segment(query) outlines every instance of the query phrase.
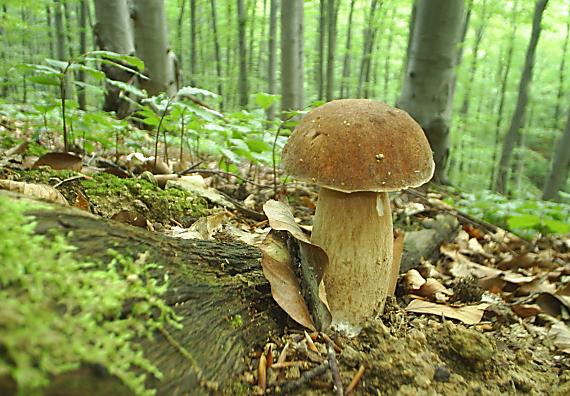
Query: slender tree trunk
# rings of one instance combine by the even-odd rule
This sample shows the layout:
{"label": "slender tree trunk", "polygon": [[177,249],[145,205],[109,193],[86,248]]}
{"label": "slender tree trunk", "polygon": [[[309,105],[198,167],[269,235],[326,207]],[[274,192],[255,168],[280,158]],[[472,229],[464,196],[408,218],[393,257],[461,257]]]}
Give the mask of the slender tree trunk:
{"label": "slender tree trunk", "polygon": [[[268,49],[268,93],[272,94],[276,94],[275,74],[276,76],[276,45],[278,16],[279,4],[279,0],[270,0],[270,15],[269,26]],[[272,105],[267,112],[267,117],[269,120],[273,120],[275,116],[275,105]]]}
{"label": "slender tree trunk", "polygon": [[218,94],[220,97],[220,110],[224,110],[224,101],[223,92],[221,58],[219,39],[218,35],[217,26],[217,17],[215,0],[210,0],[211,8],[212,27],[214,40],[215,57],[217,78]]}
{"label": "slender tree trunk", "polygon": [[[248,103],[248,83],[247,58],[246,35],[246,24],[247,16],[244,5],[244,0],[237,0],[238,35],[239,37],[238,41],[239,49],[239,78],[238,82],[239,98],[239,103],[241,107],[246,107]],[[248,54],[251,56],[251,52]],[[250,52],[252,48],[250,47]]]}
{"label": "slender tree trunk", "polygon": [[182,72],[181,75],[184,76],[184,52],[183,27],[183,23],[185,11],[186,0],[180,0],[179,11],[177,23],[177,33],[178,55],[178,59],[179,67]]}
{"label": "slender tree trunk", "polygon": [[[66,51],[66,44],[65,35],[64,20],[62,8],[62,0],[54,0],[54,21],[56,32],[56,55],[59,60],[67,60]],[[64,98],[69,98],[70,91],[68,90],[69,86],[67,77],[64,84],[65,88],[63,91]]]}
{"label": "slender tree trunk", "polygon": [[570,109],[569,107],[567,121],[565,131],[556,147],[556,151],[552,162],[551,169],[546,179],[543,191],[543,200],[559,200],[559,192],[563,187],[568,177],[570,165]]}
{"label": "slender tree trunk", "polygon": [[[249,33],[248,55],[248,61],[246,69],[250,70],[250,74],[253,75],[252,71],[253,71],[255,66],[253,62],[254,58],[253,55],[255,50],[256,38],[256,29],[257,7],[257,0],[250,0],[251,8],[250,16]],[[247,22],[247,13],[245,13],[244,18]],[[247,24],[244,28],[246,31]],[[237,0],[240,1],[246,1],[244,0]],[[262,35],[258,37],[263,37]]]}
{"label": "slender tree trunk", "polygon": [[328,26],[327,60],[327,74],[326,72],[327,79],[326,100],[330,101],[334,98],[335,80],[335,65],[336,47],[337,25],[338,10],[340,4],[340,0],[328,0],[327,4]]}
{"label": "slender tree trunk", "polygon": [[160,93],[165,93],[169,96],[175,95],[177,88],[177,83],[172,61],[172,55],[168,41],[167,24],[163,0],[134,0],[134,6],[133,15],[135,39],[137,54],[145,63],[145,72],[148,76],[150,80],[142,80],[141,85],[151,95],[157,95]]}
{"label": "slender tree trunk", "polygon": [[192,86],[196,86],[195,76],[197,72],[197,53],[196,40],[197,36],[196,25],[196,0],[190,0],[190,83]]}
{"label": "slender tree trunk", "polygon": [[[79,51],[82,55],[87,52],[87,19],[88,5],[87,0],[80,0],[78,4],[78,10],[77,15],[79,16],[78,20],[79,40]],[[87,105],[86,96],[86,91],[84,87],[78,88],[78,96],[79,108],[82,110],[86,110]],[[81,70],[78,73],[78,79],[81,83],[85,83],[85,72]]]}
{"label": "slender tree trunk", "polygon": [[499,103],[497,111],[497,116],[495,124],[495,135],[492,159],[493,168],[490,180],[489,189],[491,190],[495,188],[495,184],[498,167],[497,161],[500,142],[501,130],[508,83],[514,50],[515,39],[518,25],[517,22],[517,14],[518,0],[515,0],[512,10],[511,17],[511,30],[504,69],[501,64],[502,60],[501,56],[499,60],[499,75],[501,75],[499,99]]}
{"label": "slender tree trunk", "polygon": [[264,49],[267,49],[264,44],[262,44],[266,35],[266,25],[269,25],[267,12],[268,10],[268,0],[263,0],[263,10],[261,28],[260,33],[261,41],[258,46],[257,57],[257,66],[255,70],[255,74],[252,72],[252,78],[255,75],[253,91],[254,92],[262,91],[265,88],[259,83],[262,81],[263,75],[262,77],[263,70],[267,70],[266,64],[264,65],[264,60],[267,59],[263,56],[265,53]]}
{"label": "slender tree trunk", "polygon": [[346,38],[345,51],[343,63],[341,87],[340,96],[344,98],[350,95],[350,79],[352,51],[352,26],[353,16],[356,0],[351,0],[347,27]]}
{"label": "slender tree trunk", "polygon": [[[0,25],[0,36],[2,39],[2,46],[0,49],[0,59],[4,64],[6,61],[6,48],[8,48],[8,43],[5,35],[4,34],[4,27],[6,24],[7,13],[8,11],[6,4],[2,4],[2,22]],[[9,86],[8,73],[5,73],[2,79],[2,97],[6,99],[8,98]],[[46,5],[46,10],[50,9]]]}
{"label": "slender tree trunk", "polygon": [[47,31],[49,44],[49,57],[55,57],[54,46],[53,24],[52,21],[51,8],[49,4],[46,4],[45,8],[46,14]]}
{"label": "slender tree trunk", "polygon": [[410,14],[410,18],[408,26],[408,30],[407,45],[405,62],[403,64],[403,69],[401,75],[405,78],[408,68],[409,63],[413,37],[416,23],[417,15],[417,0],[413,0],[412,4],[412,8]]}
{"label": "slender tree trunk", "polygon": [[376,28],[375,23],[376,25],[375,13],[378,7],[379,0],[371,0],[370,8],[364,11],[368,14],[368,19],[364,30],[363,45],[363,50],[361,60],[358,84],[357,92],[357,96],[362,96],[363,92],[364,84],[367,83],[367,76],[369,76],[370,64],[372,54],[375,40]]}
{"label": "slender tree trunk", "polygon": [[319,38],[318,43],[318,47],[317,51],[318,57],[316,72],[315,71],[317,86],[317,100],[323,100],[324,94],[325,54],[326,32],[326,15],[327,11],[326,2],[328,0],[319,0],[319,12],[318,35]]}
{"label": "slender tree trunk", "polygon": [[461,29],[463,22],[463,0],[417,0],[417,12],[407,70],[398,106],[407,111],[423,127],[434,153],[434,158],[436,166],[434,181],[438,183],[447,183],[446,165],[449,154],[449,133],[452,107],[454,70],[457,58],[457,45],[460,39]]}
{"label": "slender tree trunk", "polygon": [[471,92],[478,66],[478,55],[480,46],[484,33],[487,21],[487,14],[486,10],[487,4],[487,0],[483,0],[480,23],[476,30],[472,56],[468,75],[469,75],[465,88],[460,114],[463,119],[468,116],[471,96]]}
{"label": "slender tree trunk", "polygon": [[304,107],[303,100],[304,70],[303,23],[304,10],[303,10],[304,0],[288,0],[287,4],[283,4],[281,11],[281,80],[282,102],[282,110],[292,110],[301,109]]}
{"label": "slender tree trunk", "polygon": [[66,40],[69,57],[70,59],[74,57],[73,38],[74,34],[72,22],[72,11],[69,4],[69,0],[62,0],[63,7],[64,11],[65,23],[66,36]]}
{"label": "slender tree trunk", "polygon": [[[28,54],[26,52],[28,45],[26,41],[26,35],[22,34],[20,37],[21,57],[22,63],[25,63],[28,58]],[[27,78],[23,74],[22,79],[22,102],[27,104],[28,95]],[[28,25],[28,15],[24,6],[20,6],[20,12],[21,22],[23,26]]]}
{"label": "slender tree trunk", "polygon": [[559,69],[559,83],[553,121],[554,121],[554,127],[556,128],[561,127],[562,123],[560,117],[561,108],[563,100],[565,83],[566,70],[566,59],[568,55],[568,48],[570,37],[570,8],[569,13],[566,24],[566,31],[565,38],[563,43],[562,56]]}
{"label": "slender tree trunk", "polygon": [[384,66],[383,91],[384,101],[390,104],[391,102],[389,99],[389,83],[391,80],[391,70],[390,66],[391,58],[391,53],[393,42],[395,21],[395,17],[396,7],[392,6],[389,18],[389,24],[386,35],[387,39],[386,50],[384,56]]}
{"label": "slender tree trunk", "polygon": [[[121,54],[128,55],[135,55],[134,38],[131,26],[131,22],[129,8],[126,0],[95,0],[95,13],[97,22],[94,29],[94,34],[97,45],[100,49],[111,51]],[[120,98],[120,89],[107,84],[107,91],[103,108],[106,111],[115,111],[120,118],[124,117],[128,112],[128,102]],[[103,65],[102,69],[109,79],[126,82],[131,78],[131,74],[117,68],[111,67],[107,65]]]}
{"label": "slender tree trunk", "polygon": [[540,36],[542,15],[549,0],[536,0],[532,31],[531,36],[519,85],[519,90],[516,107],[511,122],[510,128],[504,141],[500,160],[496,184],[496,188],[499,193],[506,194],[508,186],[507,185],[509,169],[512,152],[520,132],[520,128],[523,124],[528,97],[528,93],[534,66],[536,48]]}
{"label": "slender tree trunk", "polygon": [[[234,59],[237,59],[239,69],[239,43],[234,34],[226,34],[225,61],[225,69],[226,75],[235,70],[234,65]],[[234,81],[233,79],[224,79],[224,90],[225,94],[224,103],[225,107],[231,107],[234,102],[239,102],[239,96],[238,88],[239,83],[236,78],[235,90],[233,85]],[[232,32],[238,31],[239,27],[237,23],[235,29],[234,29],[233,23],[235,13],[233,9],[234,1],[226,1],[226,23],[225,29],[220,30],[218,33],[221,38],[223,36],[221,31]],[[232,93],[236,93],[237,101],[233,97]]]}

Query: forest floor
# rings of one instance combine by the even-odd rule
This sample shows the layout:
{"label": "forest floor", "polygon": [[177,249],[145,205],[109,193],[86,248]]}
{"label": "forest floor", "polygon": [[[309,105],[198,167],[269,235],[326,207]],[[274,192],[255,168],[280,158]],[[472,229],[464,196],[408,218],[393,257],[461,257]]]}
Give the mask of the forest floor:
{"label": "forest floor", "polygon": [[[458,215],[459,224],[456,237],[440,245],[435,259],[419,261],[400,276],[395,296],[390,298],[382,316],[368,323],[358,336],[351,338],[334,331],[323,333],[305,331],[291,320],[283,324],[282,334],[269,334],[254,346],[239,378],[250,394],[328,394],[342,386],[345,394],[428,395],[519,395],[570,395],[570,236],[543,236],[527,241],[501,229]],[[240,183],[217,169],[215,161],[206,162],[184,176],[172,176],[165,189],[161,186],[169,177],[143,172],[133,176],[135,166],[124,159],[115,168],[109,158],[94,158],[76,170],[54,170],[47,167],[32,167],[34,157],[24,148],[6,145],[0,157],[0,187],[50,199],[53,193],[33,186],[48,185],[56,188],[70,205],[92,213],[177,238],[201,238],[223,242],[238,241],[258,246],[270,230],[262,212],[263,203],[274,197],[272,169],[257,167],[255,173],[243,174],[254,183]],[[458,214],[443,202],[446,193],[438,189],[417,194],[394,194],[392,202],[396,228],[404,232],[422,229],[440,214]],[[299,223],[310,228],[317,197],[317,187],[296,183],[278,187],[278,196],[286,197]]]}

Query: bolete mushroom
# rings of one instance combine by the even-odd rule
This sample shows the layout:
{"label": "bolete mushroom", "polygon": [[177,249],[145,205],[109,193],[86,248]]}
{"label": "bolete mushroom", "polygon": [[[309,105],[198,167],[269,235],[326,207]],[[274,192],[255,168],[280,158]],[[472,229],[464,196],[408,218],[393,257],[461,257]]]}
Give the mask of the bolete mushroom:
{"label": "bolete mushroom", "polygon": [[364,321],[382,312],[388,291],[393,261],[393,236],[392,219],[388,192],[422,185],[432,177],[434,170],[432,152],[422,129],[406,112],[377,101],[361,99],[344,99],[330,102],[309,112],[301,121],[291,135],[283,150],[282,159],[286,171],[299,179],[320,185],[311,241],[325,250],[329,257],[329,265],[325,270],[324,281],[334,325],[349,332],[357,332]]}

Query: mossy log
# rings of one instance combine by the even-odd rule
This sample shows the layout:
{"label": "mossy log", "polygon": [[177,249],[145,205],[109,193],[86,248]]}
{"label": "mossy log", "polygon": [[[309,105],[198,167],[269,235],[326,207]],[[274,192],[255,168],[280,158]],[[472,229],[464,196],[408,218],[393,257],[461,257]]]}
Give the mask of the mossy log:
{"label": "mossy log", "polygon": [[[37,223],[35,233],[49,235],[54,229],[66,234],[68,242],[78,248],[75,254],[80,260],[110,261],[109,248],[123,255],[135,256],[147,252],[147,262],[158,263],[169,276],[169,289],[165,296],[166,301],[182,319],[182,330],[170,329],[168,333],[158,333],[154,339],[141,341],[146,357],[155,364],[164,375],[161,380],[151,379],[149,385],[157,390],[157,395],[249,394],[247,388],[240,392],[239,374],[245,367],[251,351],[264,345],[271,334],[280,334],[288,318],[272,299],[269,285],[263,275],[260,264],[260,250],[241,243],[223,243],[207,241],[175,239],[164,235],[94,216],[75,209],[58,206],[54,209],[36,209],[29,212]],[[44,395],[130,395],[130,391],[117,379],[106,373],[105,367],[85,366],[80,369],[54,378]],[[0,395],[18,394],[15,383],[0,377]],[[406,240],[407,253],[427,257],[431,252],[415,252],[413,240]],[[193,356],[186,356],[185,351]]]}

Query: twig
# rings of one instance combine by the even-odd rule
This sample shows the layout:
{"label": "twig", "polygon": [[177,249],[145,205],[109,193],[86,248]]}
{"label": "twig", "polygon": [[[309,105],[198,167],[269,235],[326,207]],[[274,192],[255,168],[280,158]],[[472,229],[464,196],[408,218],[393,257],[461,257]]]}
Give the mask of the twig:
{"label": "twig", "polygon": [[289,394],[293,391],[305,385],[313,379],[325,373],[329,366],[328,360],[325,362],[302,374],[299,379],[284,384],[281,388],[280,394],[285,395]]}
{"label": "twig", "polygon": [[363,365],[361,365],[352,380],[348,387],[346,389],[345,395],[349,395],[356,387],[364,374],[365,369]]}
{"label": "twig", "polygon": [[329,365],[331,368],[334,384],[335,394],[338,396],[343,396],[343,387],[340,375],[338,364],[334,347],[334,344],[331,342],[327,342],[327,357]]}
{"label": "twig", "polygon": [[75,180],[81,179],[85,179],[89,178],[85,175],[77,175],[61,181],[57,183],[53,186],[53,188],[57,188],[64,184]]}

